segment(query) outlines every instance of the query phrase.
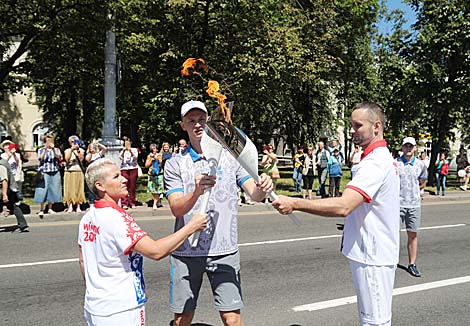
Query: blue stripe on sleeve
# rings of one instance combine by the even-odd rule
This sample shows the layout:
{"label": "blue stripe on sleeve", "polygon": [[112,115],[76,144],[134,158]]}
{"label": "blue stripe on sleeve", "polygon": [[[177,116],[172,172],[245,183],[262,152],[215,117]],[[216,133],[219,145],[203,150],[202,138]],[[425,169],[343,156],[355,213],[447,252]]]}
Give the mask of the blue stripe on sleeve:
{"label": "blue stripe on sleeve", "polygon": [[172,189],[166,192],[166,196],[168,196],[173,193],[178,192],[184,192],[184,189],[182,188],[174,188],[176,189]]}
{"label": "blue stripe on sleeve", "polygon": [[247,175],[238,182],[239,186],[242,186],[245,181],[248,181],[246,180],[253,178],[249,175]]}

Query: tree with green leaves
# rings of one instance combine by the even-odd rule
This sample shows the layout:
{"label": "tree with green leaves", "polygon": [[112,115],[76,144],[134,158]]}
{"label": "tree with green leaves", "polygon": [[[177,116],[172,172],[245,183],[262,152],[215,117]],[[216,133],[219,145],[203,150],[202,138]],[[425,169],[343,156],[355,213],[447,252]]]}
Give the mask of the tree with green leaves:
{"label": "tree with green leaves", "polygon": [[[414,86],[416,101],[423,109],[422,126],[428,130],[432,136],[432,144],[431,163],[436,160],[440,151],[446,150],[447,141],[455,139],[453,131],[464,122],[468,120],[470,105],[470,96],[468,86],[470,82],[470,35],[469,31],[470,23],[470,5],[468,1],[461,0],[435,1],[412,1],[417,11],[417,20],[414,26],[417,35],[411,45],[412,62],[417,72]],[[468,128],[463,128],[462,132],[468,139]],[[435,166],[431,165],[431,177]]]}
{"label": "tree with green leaves", "polygon": [[[12,92],[19,91],[25,85],[33,86],[34,92],[31,101],[39,105],[44,114],[44,120],[57,135],[60,142],[67,143],[67,137],[80,132],[82,137],[86,139],[96,137],[101,126],[103,101],[102,93],[104,57],[103,53],[104,41],[104,32],[108,23],[103,13],[107,11],[106,3],[92,0],[84,1],[69,0],[60,2],[52,1],[5,1],[0,6],[0,15],[6,19],[1,21],[0,36],[0,49],[4,54],[9,48],[15,50],[11,55],[7,55],[0,65],[0,77],[1,87]],[[13,47],[16,40],[18,47]]]}

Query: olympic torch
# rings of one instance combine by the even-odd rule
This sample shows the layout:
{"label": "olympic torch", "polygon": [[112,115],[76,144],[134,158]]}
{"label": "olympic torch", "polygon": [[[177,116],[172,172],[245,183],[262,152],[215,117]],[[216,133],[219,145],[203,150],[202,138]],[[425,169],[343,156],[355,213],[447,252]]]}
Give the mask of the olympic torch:
{"label": "olympic torch", "polygon": [[[208,121],[206,130],[208,135],[222,145],[222,147],[226,148],[228,151],[253,178],[257,181],[259,180],[258,169],[258,153],[256,147],[243,131],[242,131],[228,122],[222,116],[222,119],[216,119],[213,113],[210,121]],[[293,214],[287,215],[290,217],[294,224],[299,225],[301,224],[300,220]],[[273,200],[277,200],[278,197],[273,190],[267,195]]]}

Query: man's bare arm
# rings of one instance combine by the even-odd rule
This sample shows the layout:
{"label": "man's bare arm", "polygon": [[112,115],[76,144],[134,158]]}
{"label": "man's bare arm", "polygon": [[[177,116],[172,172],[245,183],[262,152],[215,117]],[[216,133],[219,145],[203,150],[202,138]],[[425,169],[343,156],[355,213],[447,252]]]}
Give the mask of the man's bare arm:
{"label": "man's bare arm", "polygon": [[364,198],[361,194],[354,190],[346,188],[341,197],[329,198],[318,200],[312,200],[280,196],[280,198],[271,204],[282,214],[289,214],[296,210],[327,217],[347,217],[350,213],[364,202]]}

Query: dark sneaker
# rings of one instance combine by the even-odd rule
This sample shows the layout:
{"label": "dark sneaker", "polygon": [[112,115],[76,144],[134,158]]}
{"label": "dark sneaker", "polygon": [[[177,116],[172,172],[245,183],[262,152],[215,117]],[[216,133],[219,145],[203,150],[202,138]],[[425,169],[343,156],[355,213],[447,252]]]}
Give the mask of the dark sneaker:
{"label": "dark sneaker", "polygon": [[421,273],[417,270],[416,264],[410,264],[407,269],[410,274],[415,277],[421,277]]}

